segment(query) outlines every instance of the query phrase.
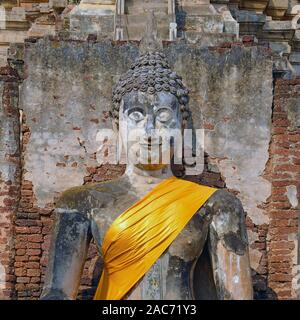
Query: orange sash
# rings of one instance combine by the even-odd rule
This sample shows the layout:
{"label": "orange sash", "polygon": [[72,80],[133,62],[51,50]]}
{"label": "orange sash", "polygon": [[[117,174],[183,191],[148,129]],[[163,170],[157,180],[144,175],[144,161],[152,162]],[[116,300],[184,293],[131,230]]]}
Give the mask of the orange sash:
{"label": "orange sash", "polygon": [[118,300],[123,298],[135,284],[139,281],[179,234],[193,216],[217,189],[201,185],[173,177],[163,181],[156,186],[144,197],[128,209],[113,222],[106,234],[103,243],[102,249],[104,264],[102,275],[94,298],[96,300]]}

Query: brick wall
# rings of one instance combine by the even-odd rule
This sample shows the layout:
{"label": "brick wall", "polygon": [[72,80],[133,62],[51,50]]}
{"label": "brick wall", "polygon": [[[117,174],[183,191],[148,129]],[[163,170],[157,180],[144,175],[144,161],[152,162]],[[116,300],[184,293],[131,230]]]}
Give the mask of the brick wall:
{"label": "brick wall", "polygon": [[26,117],[23,113],[21,121],[22,142],[21,149],[21,160],[22,176],[20,188],[21,190],[21,197],[14,222],[15,226],[15,232],[14,236],[15,242],[15,256],[14,267],[16,279],[15,284],[15,295],[17,299],[36,299],[40,296],[43,278],[42,277],[47,264],[47,254],[50,243],[50,234],[53,221],[52,214],[54,204],[50,204],[43,208],[39,208],[36,203],[36,198],[33,191],[33,187],[31,182],[24,179],[25,170],[24,169],[24,154],[26,150],[27,144],[30,138],[30,132],[26,122]]}
{"label": "brick wall", "polygon": [[272,194],[269,200],[268,207],[268,211],[271,218],[268,233],[268,281],[269,285],[276,293],[279,299],[287,299],[295,297],[295,293],[292,287],[292,280],[294,276],[294,267],[297,263],[298,226],[299,210],[300,186],[300,93],[300,79],[299,77],[292,81],[278,79],[275,84],[272,137],[270,148],[269,178],[272,183]]}
{"label": "brick wall", "polygon": [[13,223],[20,194],[19,184],[20,174],[19,125],[18,94],[18,76],[10,67],[4,67],[0,69],[0,299],[7,299],[13,297],[15,278],[13,266],[14,254],[13,227]]}
{"label": "brick wall", "polygon": [[255,264],[257,267],[252,269],[252,276],[254,291],[254,299],[263,300],[270,300],[277,299],[276,293],[268,286],[268,261],[267,244],[267,240],[268,224],[256,225],[253,223],[249,216],[247,216],[246,221],[247,225],[248,235],[250,233],[255,235],[255,239],[250,245],[250,258],[252,266]]}

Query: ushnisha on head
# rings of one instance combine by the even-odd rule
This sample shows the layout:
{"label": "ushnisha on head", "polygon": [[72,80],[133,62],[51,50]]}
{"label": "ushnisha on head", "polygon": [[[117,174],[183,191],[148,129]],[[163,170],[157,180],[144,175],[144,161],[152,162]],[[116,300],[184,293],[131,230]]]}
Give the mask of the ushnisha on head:
{"label": "ushnisha on head", "polygon": [[165,55],[161,52],[148,52],[148,53],[141,55],[137,61],[133,63],[130,69],[120,78],[113,91],[113,100],[112,115],[117,125],[119,118],[120,104],[125,95],[134,91],[141,92],[150,95],[154,95],[163,92],[174,95],[177,98],[180,105],[180,110],[182,114],[182,124],[184,128],[187,124],[187,121],[190,116],[190,111],[188,107],[189,97],[189,92],[182,83],[182,78],[173,71],[170,68]]}

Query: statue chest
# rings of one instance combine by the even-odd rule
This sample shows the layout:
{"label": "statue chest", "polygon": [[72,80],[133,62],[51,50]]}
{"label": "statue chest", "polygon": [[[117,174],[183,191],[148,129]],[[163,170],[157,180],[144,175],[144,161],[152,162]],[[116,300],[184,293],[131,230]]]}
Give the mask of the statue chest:
{"label": "statue chest", "polygon": [[[191,299],[191,295],[190,284],[192,267],[202,251],[207,236],[208,224],[206,220],[201,217],[199,213],[196,213],[172,243],[152,266],[145,275],[130,292],[125,299]],[[137,198],[129,194],[126,196],[121,196],[113,201],[108,201],[100,207],[93,209],[92,216],[92,227],[94,237],[100,249],[106,233],[114,220],[130,206],[137,201]]]}
{"label": "statue chest", "polygon": [[152,266],[144,276],[127,295],[124,299],[133,300],[186,300],[193,299],[193,292],[192,288],[193,278],[193,268],[204,247],[207,235],[207,225],[202,224],[199,216],[194,216],[173,242],[161,256]]}
{"label": "statue chest", "polygon": [[[94,206],[91,211],[92,230],[94,238],[100,247],[101,247],[106,234],[113,222],[125,211],[138,201],[140,199],[136,194],[127,192],[128,193],[118,195],[118,197],[114,197],[108,194],[106,198],[101,200],[101,205],[98,201],[96,206]],[[169,248],[172,253],[181,257],[184,259],[189,259],[197,249],[197,245],[202,237],[202,234],[207,224],[207,220],[201,217],[199,213],[195,213],[195,214],[177,237]]]}

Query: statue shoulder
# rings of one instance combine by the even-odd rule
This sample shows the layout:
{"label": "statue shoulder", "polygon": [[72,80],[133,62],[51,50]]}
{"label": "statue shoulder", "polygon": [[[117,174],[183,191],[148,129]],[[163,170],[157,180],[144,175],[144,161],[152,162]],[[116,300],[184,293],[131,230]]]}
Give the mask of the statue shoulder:
{"label": "statue shoulder", "polygon": [[129,190],[124,179],[120,178],[119,179],[89,184],[81,186],[73,187],[63,192],[56,203],[56,212],[74,212],[81,213],[86,215],[90,212],[92,208],[98,208],[102,207],[105,202],[109,201],[118,197],[118,195]]}
{"label": "statue shoulder", "polygon": [[239,215],[244,214],[242,204],[239,198],[231,192],[225,189],[219,189],[213,194],[207,202],[206,205],[207,207],[212,208],[214,212],[230,212],[231,214],[235,214],[239,216]]}

